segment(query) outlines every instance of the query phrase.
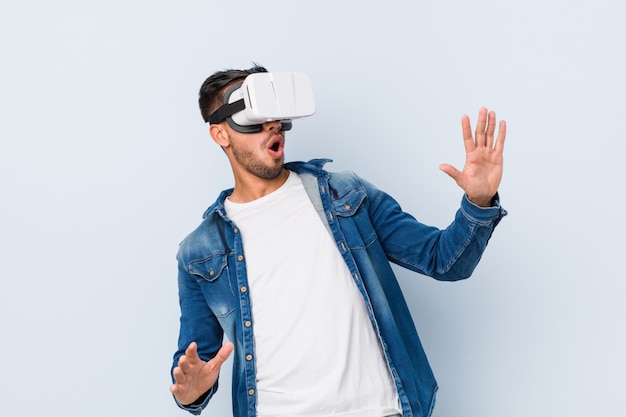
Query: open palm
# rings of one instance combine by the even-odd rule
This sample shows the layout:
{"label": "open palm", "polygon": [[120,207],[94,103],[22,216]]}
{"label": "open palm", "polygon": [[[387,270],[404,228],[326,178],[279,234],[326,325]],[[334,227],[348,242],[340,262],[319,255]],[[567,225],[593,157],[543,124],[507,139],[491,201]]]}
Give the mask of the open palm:
{"label": "open palm", "polygon": [[452,177],[465,192],[470,201],[480,206],[486,207],[490,205],[493,198],[498,190],[502,176],[503,168],[503,151],[506,134],[506,121],[500,121],[497,138],[494,139],[496,120],[495,112],[489,111],[485,108],[481,108],[479,112],[475,135],[472,135],[471,124],[468,116],[462,116],[462,126],[463,138],[466,154],[465,165],[461,171],[448,164],[441,164],[440,169]]}

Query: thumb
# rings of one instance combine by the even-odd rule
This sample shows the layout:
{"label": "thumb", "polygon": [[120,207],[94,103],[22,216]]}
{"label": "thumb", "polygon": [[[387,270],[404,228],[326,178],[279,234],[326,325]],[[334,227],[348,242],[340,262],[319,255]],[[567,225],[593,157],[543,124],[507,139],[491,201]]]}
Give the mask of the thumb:
{"label": "thumb", "polygon": [[461,172],[451,165],[447,164],[439,164],[439,169],[448,175],[456,181],[458,182],[458,177],[460,176]]}

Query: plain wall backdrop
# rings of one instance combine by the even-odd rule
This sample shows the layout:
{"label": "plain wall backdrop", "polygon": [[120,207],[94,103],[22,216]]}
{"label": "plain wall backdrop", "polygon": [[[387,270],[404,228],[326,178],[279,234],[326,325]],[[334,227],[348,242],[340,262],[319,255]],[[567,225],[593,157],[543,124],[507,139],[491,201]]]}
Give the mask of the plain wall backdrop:
{"label": "plain wall backdrop", "polygon": [[[178,243],[200,222],[202,213],[222,189],[233,184],[226,156],[211,140],[197,108],[197,91],[206,77],[217,70],[262,64],[273,71],[303,71],[312,78],[317,102],[316,116],[295,122],[287,137],[287,160],[332,157],[331,170],[353,170],[397,198],[403,207],[424,222],[444,228],[452,219],[463,194],[437,166],[444,161],[462,168],[464,156],[460,126],[461,115],[469,114],[474,125],[479,107],[487,106],[509,122],[501,200],[509,213],[496,231],[472,279],[445,284],[397,268],[398,275],[441,388],[434,417],[622,416],[626,351],[623,260],[625,227],[623,198],[626,149],[623,127],[626,110],[625,3],[619,0],[437,1],[146,1],[1,1],[0,6],[0,359],[0,416],[183,416],[169,395],[171,357],[176,347],[178,311],[175,256]],[[226,366],[219,393],[204,414],[227,417],[230,412],[230,368]]]}

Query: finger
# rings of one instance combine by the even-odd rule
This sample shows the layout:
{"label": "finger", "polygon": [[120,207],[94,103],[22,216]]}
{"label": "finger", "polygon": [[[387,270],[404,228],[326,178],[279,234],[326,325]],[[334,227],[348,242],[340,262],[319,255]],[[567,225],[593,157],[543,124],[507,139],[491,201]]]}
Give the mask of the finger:
{"label": "finger", "polygon": [[469,116],[465,115],[461,119],[462,131],[464,145],[466,152],[470,152],[475,148],[475,144],[471,129],[471,124]]}
{"label": "finger", "polygon": [[177,385],[185,382],[186,376],[185,374],[180,367],[175,367],[172,373],[172,374]]}
{"label": "finger", "polygon": [[476,145],[479,146],[486,146],[485,130],[487,121],[487,109],[484,107],[479,110],[479,111],[476,129],[475,135]]}
{"label": "finger", "polygon": [[192,361],[198,359],[197,349],[197,345],[196,342],[191,342],[185,352],[185,356],[190,360]]}
{"label": "finger", "polygon": [[178,369],[183,373],[189,372],[190,366],[188,359],[185,355],[182,355],[179,359],[177,369]]}
{"label": "finger", "polygon": [[215,357],[211,360],[212,364],[216,366],[221,367],[222,365],[228,358],[234,349],[234,344],[230,342],[226,342],[220,349],[217,353]]}
{"label": "finger", "polygon": [[500,154],[504,152],[503,151],[506,135],[506,131],[507,129],[506,121],[502,120],[499,125],[498,134],[495,145],[495,151]]}
{"label": "finger", "polygon": [[486,147],[492,150],[494,141],[494,136],[496,121],[496,115],[494,111],[490,111],[488,114],[487,118],[486,139]]}

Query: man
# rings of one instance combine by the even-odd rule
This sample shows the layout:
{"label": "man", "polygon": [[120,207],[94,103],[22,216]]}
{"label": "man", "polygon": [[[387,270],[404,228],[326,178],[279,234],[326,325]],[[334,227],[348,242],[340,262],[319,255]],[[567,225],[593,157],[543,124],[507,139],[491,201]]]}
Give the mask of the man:
{"label": "man", "polygon": [[[322,168],[326,160],[313,161],[284,164],[285,129],[292,127],[290,121],[269,121],[245,130],[228,118],[215,116],[224,105],[224,94],[250,75],[267,70],[259,66],[246,70],[226,70],[211,75],[201,87],[199,103],[204,120],[210,123],[210,136],[227,154],[234,176],[234,188],[223,192],[205,213],[201,225],[182,242],[178,251],[181,328],[172,373],[174,383],[170,389],[180,407],[198,415],[217,390],[220,367],[234,350],[232,397],[235,417],[251,416],[346,417],[429,416],[433,409],[437,385],[389,261],[440,280],[457,280],[469,277],[480,258],[496,225],[506,213],[500,206],[497,193],[502,174],[502,155],[507,125],[501,120],[495,140],[495,113],[480,109],[474,137],[467,116],[462,117],[462,130],[467,159],[462,172],[447,164],[439,166],[466,192],[453,222],[444,231],[422,224],[403,211],[391,197],[352,173],[329,173]],[[230,342],[223,343],[224,333]]]}

